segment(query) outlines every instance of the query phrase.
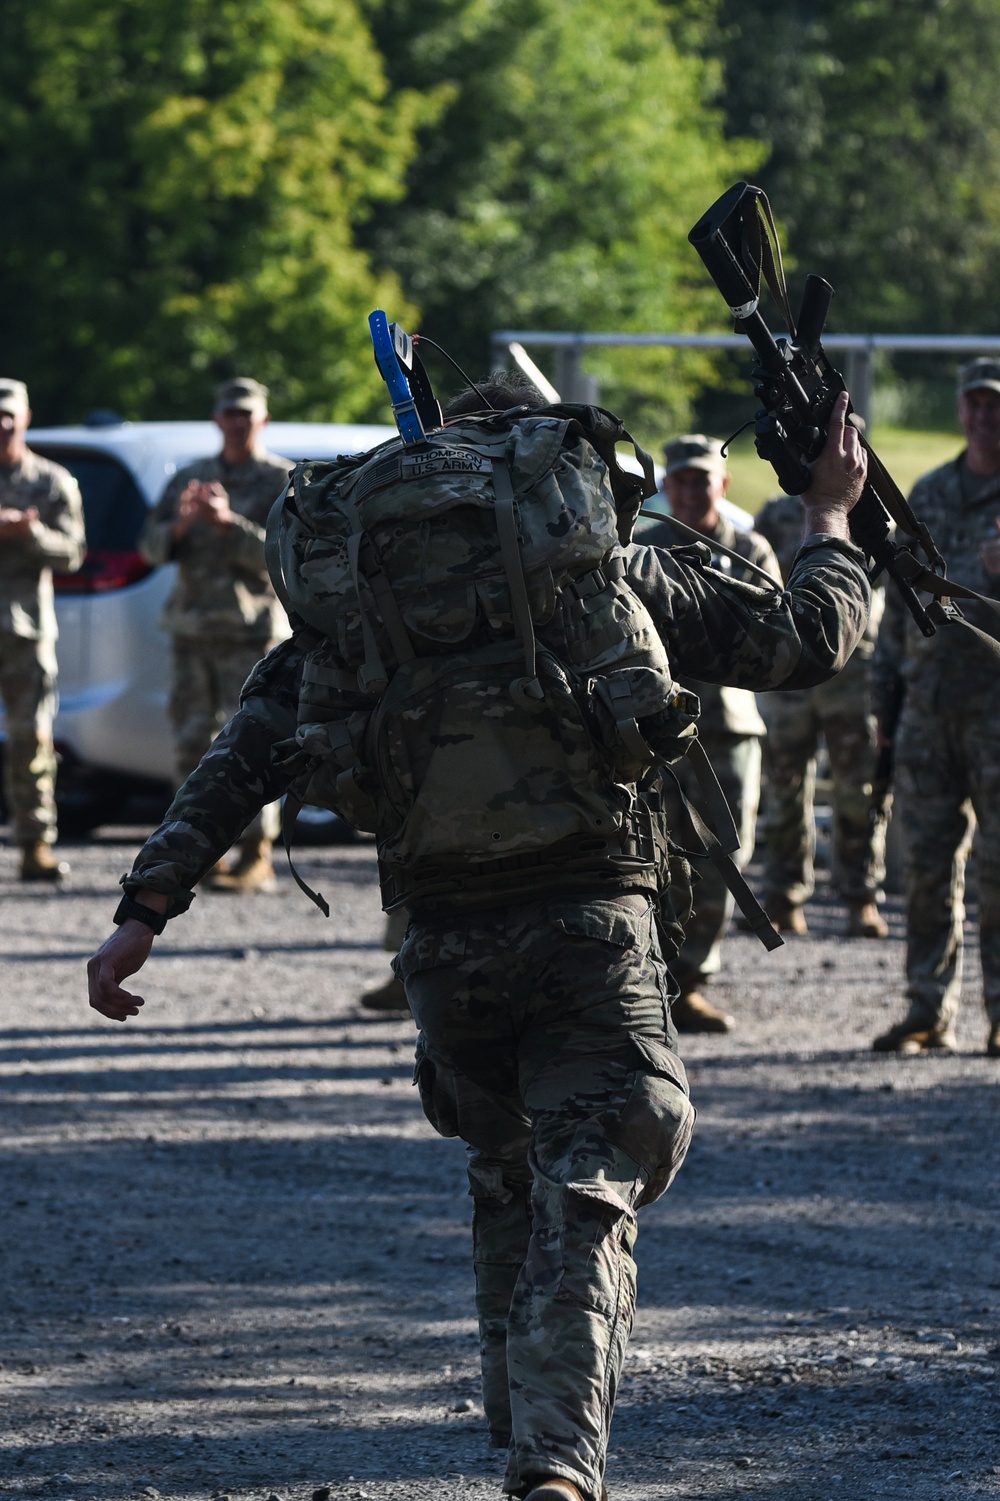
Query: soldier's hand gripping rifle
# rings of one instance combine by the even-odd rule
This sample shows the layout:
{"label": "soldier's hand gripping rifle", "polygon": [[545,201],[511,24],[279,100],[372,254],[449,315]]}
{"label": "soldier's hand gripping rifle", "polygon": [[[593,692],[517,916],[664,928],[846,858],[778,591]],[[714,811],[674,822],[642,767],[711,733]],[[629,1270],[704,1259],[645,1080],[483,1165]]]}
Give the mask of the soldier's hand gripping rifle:
{"label": "soldier's hand gripping rifle", "polygon": [[[755,445],[760,456],[772,463],[782,490],[791,495],[803,494],[810,482],[809,465],[823,448],[834,401],[846,384],[830,362],[820,342],[834,289],[821,276],[807,275],[798,320],[792,318],[778,240],[766,193],[751,184],[738,183],[718,199],[688,235],[730,309],[737,330],[746,334],[758,357],[752,372],[761,406],[755,421]],[[940,624],[957,623],[972,631],[1000,658],[1000,643],[965,620],[953,597],[978,599],[1000,613],[1000,603],[946,579],[946,565],[926,525],[918,518],[862,434],[868,457],[868,481],[849,518],[851,536],[871,561],[872,579],[885,572],[894,580],[922,634],[932,636]],[[774,338],[759,310],[762,277],[780,308],[789,336]],[[906,542],[895,541],[891,534],[890,518]],[[933,596],[926,606],[918,598],[917,590]]]}

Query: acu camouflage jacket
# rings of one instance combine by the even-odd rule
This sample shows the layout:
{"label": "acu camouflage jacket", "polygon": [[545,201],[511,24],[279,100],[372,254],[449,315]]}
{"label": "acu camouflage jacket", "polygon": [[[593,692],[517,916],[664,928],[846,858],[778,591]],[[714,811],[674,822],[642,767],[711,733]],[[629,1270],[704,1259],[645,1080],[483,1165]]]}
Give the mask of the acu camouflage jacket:
{"label": "acu camouflage jacket", "polygon": [[[922,636],[896,589],[890,585],[874,660],[874,694],[876,711],[884,720],[891,703],[902,687],[910,704],[917,704],[928,714],[950,709],[976,714],[1000,710],[1000,670],[991,654],[960,626],[944,626],[931,638]],[[968,473],[963,454],[918,480],[909,498],[911,507],[927,525],[947,563],[948,577],[991,598],[1000,599],[1000,577],[986,574],[981,557],[982,544],[997,538],[1000,519],[1000,474],[985,478]],[[975,601],[959,600],[964,617],[993,637],[998,635],[998,616]]]}
{"label": "acu camouflage jacket", "polygon": [[[176,560],[178,567],[177,585],[165,608],[161,624],[169,634],[200,638],[216,636],[263,645],[287,633],[284,615],[271,587],[264,557],[265,524],[270,507],[285,486],[292,464],[262,449],[241,465],[228,465],[218,456],[198,461],[179,471],[171,480],[147,520],[139,540],[139,550],[155,566]],[[220,484],[226,491],[236,520],[227,528],[197,522],[178,544],[171,536],[181,495],[191,480]]]}
{"label": "acu camouflage jacket", "polygon": [[0,507],[27,510],[35,507],[39,514],[28,536],[0,542],[0,632],[29,639],[53,641],[58,637],[53,598],[52,572],[76,572],[84,561],[85,535],[82,501],[76,479],[65,469],[28,449],[19,463],[9,468],[0,467]]}

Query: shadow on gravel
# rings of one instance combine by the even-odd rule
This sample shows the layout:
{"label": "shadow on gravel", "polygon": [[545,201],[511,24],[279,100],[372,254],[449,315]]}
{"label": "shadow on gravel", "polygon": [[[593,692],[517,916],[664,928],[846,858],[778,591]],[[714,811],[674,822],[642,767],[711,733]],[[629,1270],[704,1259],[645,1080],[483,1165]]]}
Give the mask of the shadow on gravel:
{"label": "shadow on gravel", "polygon": [[[317,942],[279,943],[254,940],[250,944],[236,946],[229,944],[208,946],[162,947],[156,950],[156,963],[172,959],[208,958],[245,960],[274,955],[310,954],[328,952],[361,952],[384,951],[384,945],[377,941],[350,941],[342,939],[331,939]],[[94,947],[72,950],[57,950],[53,949],[20,951],[5,950],[2,957],[6,962],[38,963],[87,961],[93,955]]]}
{"label": "shadow on gravel", "polygon": [[384,1023],[394,1018],[369,1014],[346,1018],[342,1016],[324,1021],[294,1017],[212,1021],[184,1024],[147,1023],[144,1018],[135,1018],[128,1033],[113,1030],[110,1024],[96,1020],[92,1026],[59,1029],[22,1027],[0,1028],[0,1041],[37,1038],[46,1040],[55,1048],[79,1038],[99,1043],[105,1052],[123,1048],[123,1038],[135,1036],[145,1039],[173,1036],[187,1038],[216,1035],[223,1038],[232,1033],[304,1032],[313,1033],[329,1028],[342,1029],[364,1023]]}

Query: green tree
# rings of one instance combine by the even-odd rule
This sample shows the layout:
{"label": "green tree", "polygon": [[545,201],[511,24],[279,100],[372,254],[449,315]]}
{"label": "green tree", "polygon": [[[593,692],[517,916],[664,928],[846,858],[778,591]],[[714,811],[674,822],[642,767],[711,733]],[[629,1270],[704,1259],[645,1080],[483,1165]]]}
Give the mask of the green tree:
{"label": "green tree", "polygon": [[368,345],[365,315],[378,301],[413,316],[394,275],[375,270],[355,231],[378,205],[397,197],[415,145],[414,130],[431,108],[413,89],[397,89],[388,110],[382,63],[355,0],[44,0],[6,0],[0,11],[0,167],[3,369],[27,380],[40,418],[77,418],[92,405],[112,405],[130,417],[201,415],[212,382],[234,372],[250,372],[269,384],[280,416],[351,419],[381,408],[381,388]]}
{"label": "green tree", "polygon": [[994,332],[1000,325],[996,291],[1000,262],[1000,132],[995,109],[995,80],[1000,67],[1000,31],[995,0],[769,0],[752,7],[739,0],[721,0],[720,29],[709,49],[725,63],[727,128],[739,137],[750,131],[771,148],[757,179],[769,192],[799,266],[827,275],[838,291],[830,322],[842,329]]}
{"label": "green tree", "polygon": [[[489,354],[488,333],[498,327],[648,331],[723,327],[722,306],[685,238],[688,230],[718,192],[760,160],[759,148],[724,139],[718,106],[719,68],[700,54],[701,28],[689,18],[700,10],[637,0],[616,8],[590,0],[372,0],[371,21],[391,78],[447,100],[441,115],[420,130],[421,148],[408,173],[406,198],[373,217],[363,233],[423,311],[422,328],[445,345],[474,373],[482,370]],[[591,363],[604,379],[604,396],[652,437],[687,420],[689,398],[708,368],[706,360],[627,351]]]}

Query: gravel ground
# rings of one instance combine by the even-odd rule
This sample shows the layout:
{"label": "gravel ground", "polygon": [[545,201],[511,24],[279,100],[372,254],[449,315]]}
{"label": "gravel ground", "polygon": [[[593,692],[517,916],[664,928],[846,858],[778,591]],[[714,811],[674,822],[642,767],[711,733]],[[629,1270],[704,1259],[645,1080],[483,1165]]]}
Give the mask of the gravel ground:
{"label": "gravel ground", "polygon": [[[144,975],[145,1013],[122,1028],[86,1009],[84,960],[108,931],[117,885],[142,831],[118,829],[68,850],[74,874],[58,895],[17,884],[13,851],[0,848],[3,1031],[0,1052],[4,1277],[0,1385],[0,1491],[55,1501],[230,1497],[234,1501],[371,1497],[498,1499],[501,1463],[484,1448],[479,1400],[462,1147],[433,1137],[411,1090],[412,1025],[359,1012],[358,992],[387,975],[370,845],[303,852],[302,872],[328,896],[336,916],[326,923],[282,874],[279,895],[247,899],[207,895],[167,931]],[[980,980],[971,962],[957,1057],[902,1060],[871,1055],[869,1037],[899,1010],[902,940],[897,903],[889,942],[841,941],[842,911],[825,898],[809,909],[813,934],[767,956],[751,936],[732,937],[721,994],[741,1023],[732,1037],[688,1039],[685,1052],[701,1117],[689,1159],[670,1194],[641,1216],[640,1311],[616,1419],[608,1477],[612,1501],[749,1497],[786,1501],[888,1497],[919,1501],[1000,1494],[997,1063],[984,1058]]]}

